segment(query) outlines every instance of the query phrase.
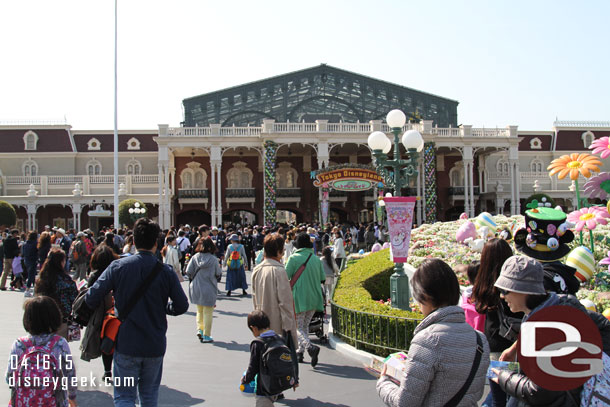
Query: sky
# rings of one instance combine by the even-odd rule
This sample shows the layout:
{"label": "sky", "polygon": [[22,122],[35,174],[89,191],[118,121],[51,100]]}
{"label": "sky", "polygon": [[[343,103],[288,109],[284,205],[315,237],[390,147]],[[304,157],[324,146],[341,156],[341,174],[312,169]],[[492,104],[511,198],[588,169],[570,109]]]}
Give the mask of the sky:
{"label": "sky", "polygon": [[[610,121],[610,43],[610,1],[517,0],[478,1],[452,0],[403,1],[325,0],[290,1],[118,0],[118,129],[156,129],[159,123],[177,127],[183,119],[181,99],[314,66],[322,63],[459,101],[457,122],[482,127],[518,125],[521,130],[550,130],[555,119]],[[0,5],[0,122],[65,120],[75,129],[113,129],[114,122],[114,1],[27,0],[19,1],[3,0]]]}

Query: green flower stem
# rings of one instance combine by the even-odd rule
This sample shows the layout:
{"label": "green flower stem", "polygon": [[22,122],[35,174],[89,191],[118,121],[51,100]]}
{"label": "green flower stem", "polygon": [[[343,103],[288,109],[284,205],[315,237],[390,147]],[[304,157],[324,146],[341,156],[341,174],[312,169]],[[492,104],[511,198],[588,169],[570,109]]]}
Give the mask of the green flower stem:
{"label": "green flower stem", "polygon": [[590,238],[591,252],[594,253],[594,240],[593,231],[591,230],[589,230]]}
{"label": "green flower stem", "polygon": [[[580,195],[579,188],[578,179],[575,180],[575,185],[577,201],[577,210],[579,210],[581,209],[580,200]],[[581,246],[584,245],[583,240],[583,233],[581,229],[580,234],[580,244]]]}

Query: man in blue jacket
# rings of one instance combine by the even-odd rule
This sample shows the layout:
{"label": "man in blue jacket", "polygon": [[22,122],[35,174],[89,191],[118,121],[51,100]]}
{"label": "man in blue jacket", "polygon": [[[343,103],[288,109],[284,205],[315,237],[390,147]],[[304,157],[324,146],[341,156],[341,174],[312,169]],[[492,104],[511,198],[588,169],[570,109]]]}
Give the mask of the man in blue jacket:
{"label": "man in blue jacket", "polygon": [[[134,407],[139,390],[140,407],[157,406],[158,392],[162,375],[163,358],[166,350],[167,315],[181,315],[188,310],[188,301],[175,273],[170,266],[163,264],[162,269],[122,323],[117,336],[114,358],[114,375],[122,385],[114,387],[114,405],[122,407],[127,406]],[[141,218],[134,224],[134,241],[137,251],[134,255],[117,260],[110,264],[91,288],[85,298],[86,303],[92,310],[101,304],[106,294],[113,290],[115,306],[119,319],[127,304],[154,269],[158,261],[155,255],[160,228],[157,224],[146,218]],[[134,378],[134,386],[124,386],[126,378]]]}

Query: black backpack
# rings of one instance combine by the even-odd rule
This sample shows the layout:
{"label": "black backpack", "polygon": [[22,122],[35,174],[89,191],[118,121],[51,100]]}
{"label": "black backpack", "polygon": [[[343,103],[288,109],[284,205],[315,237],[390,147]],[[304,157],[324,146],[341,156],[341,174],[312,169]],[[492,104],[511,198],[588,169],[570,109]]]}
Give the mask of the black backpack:
{"label": "black backpack", "polygon": [[270,337],[256,338],[260,341],[264,343],[264,347],[261,358],[260,370],[258,377],[258,383],[260,383],[260,388],[268,395],[276,395],[293,387],[296,383],[296,375],[292,355],[290,350],[281,337],[277,335]]}

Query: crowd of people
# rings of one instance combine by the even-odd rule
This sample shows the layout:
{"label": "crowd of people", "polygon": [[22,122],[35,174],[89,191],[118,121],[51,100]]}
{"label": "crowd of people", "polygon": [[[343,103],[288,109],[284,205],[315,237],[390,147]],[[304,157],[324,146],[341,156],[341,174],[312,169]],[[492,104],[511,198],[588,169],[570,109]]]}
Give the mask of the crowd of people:
{"label": "crowd of people", "polygon": [[[298,386],[298,362],[304,362],[306,352],[312,367],[317,365],[320,348],[310,342],[308,328],[314,313],[323,311],[337,275],[345,266],[348,253],[371,248],[374,243],[386,241],[385,230],[372,225],[284,225],[271,228],[265,227],[232,225],[219,227],[181,225],[163,231],[151,220],[141,219],[130,229],[103,228],[97,235],[88,229],[78,231],[46,226],[42,233],[5,230],[0,241],[0,255],[3,261],[0,290],[22,291],[26,298],[24,326],[29,335],[15,341],[11,354],[18,358],[28,358],[30,344],[59,358],[70,356],[68,342],[81,340],[81,358],[88,361],[101,356],[103,367],[103,380],[110,380],[114,377],[138,377],[137,386],[115,387],[115,406],[132,405],[138,396],[142,405],[156,405],[166,345],[167,315],[179,315],[185,313],[190,303],[196,306],[196,336],[201,343],[213,343],[212,330],[213,313],[218,295],[232,296],[239,289],[241,296],[249,296],[245,271],[252,271],[252,289],[253,309],[269,320],[269,330],[291,349],[294,372],[293,388]],[[53,394],[59,405],[76,406],[75,387]],[[14,386],[12,392],[15,401],[35,402],[39,396]],[[269,395],[261,387],[257,392],[257,403],[265,405],[283,395]],[[42,314],[47,320],[31,319],[40,307],[51,303],[55,304]],[[224,295],[218,288],[224,271],[226,281]],[[20,372],[9,367],[6,374],[7,381]],[[181,285],[184,280],[188,281],[188,299]],[[114,320],[120,321],[120,328],[111,333]],[[110,343],[110,351],[104,351],[105,341]],[[75,375],[73,368],[64,375]],[[86,329],[81,339],[81,327]]]}
{"label": "crowd of people", "polygon": [[[0,246],[3,257],[2,290],[10,277],[12,290],[22,290],[27,298],[23,322],[29,336],[16,339],[10,355],[27,359],[30,349],[41,349],[57,358],[69,356],[68,341],[81,340],[82,359],[102,358],[105,379],[135,377],[137,385],[114,387],[115,406],[133,406],[139,396],[141,406],[156,406],[166,346],[167,315],[176,316],[186,312],[190,303],[196,306],[195,333],[200,343],[211,343],[213,315],[219,295],[248,297],[251,288],[253,309],[245,322],[255,338],[250,347],[250,362],[241,382],[245,385],[255,380],[256,406],[269,406],[283,397],[283,390],[299,387],[299,364],[307,360],[315,369],[321,349],[309,340],[309,327],[313,316],[324,310],[336,278],[345,266],[348,253],[368,249],[387,238],[384,228],[371,225],[329,225],[323,228],[313,225],[262,227],[239,226],[217,227],[185,225],[162,231],[155,223],[145,218],[138,220],[132,229],[102,230],[96,238],[88,229],[77,233],[57,228],[21,235],[18,230],[6,230]],[[578,405],[580,387],[571,391],[551,391],[538,386],[522,372],[494,370],[494,378],[486,379],[490,360],[516,361],[520,324],[542,309],[556,305],[571,306],[587,314],[600,330],[606,354],[610,354],[610,322],[599,314],[585,309],[574,295],[580,286],[572,269],[559,261],[574,234],[564,230],[556,252],[534,247],[526,241],[521,230],[507,239],[498,236],[485,242],[480,261],[453,269],[440,259],[427,259],[415,272],[411,281],[414,299],[419,303],[424,317],[415,330],[407,356],[404,378],[398,383],[382,371],[376,387],[380,398],[388,406],[478,405],[487,382],[491,388],[484,406]],[[274,354],[283,355],[275,361],[289,363],[289,374],[274,378],[269,360]],[[68,388],[58,399],[58,405],[76,406],[75,388]],[[36,396],[16,386],[12,388],[14,400],[28,400]],[[461,290],[456,274],[466,273],[472,286]],[[18,373],[8,365],[7,381]],[[217,287],[225,274],[225,294]],[[550,239],[541,228],[538,242]],[[250,288],[247,283],[245,271],[252,271]],[[187,294],[180,283],[187,280]],[[87,327],[81,339],[80,326]],[[109,329],[117,321],[121,328]],[[69,368],[63,375],[75,375]]]}

